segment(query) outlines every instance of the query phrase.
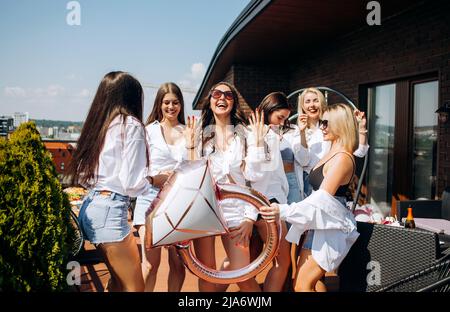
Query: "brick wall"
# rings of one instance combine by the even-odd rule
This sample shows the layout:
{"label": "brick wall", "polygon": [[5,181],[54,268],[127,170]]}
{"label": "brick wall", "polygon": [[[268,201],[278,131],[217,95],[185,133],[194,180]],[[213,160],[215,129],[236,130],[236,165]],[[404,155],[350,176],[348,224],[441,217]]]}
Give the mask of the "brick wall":
{"label": "brick wall", "polygon": [[[325,85],[343,92],[357,103],[360,96],[359,89],[362,84],[403,79],[416,76],[423,73],[436,73],[439,80],[439,106],[450,99],[450,20],[449,16],[450,8],[450,1],[435,1],[433,5],[425,4],[406,10],[398,15],[382,21],[382,26],[366,27],[337,40],[326,48],[316,52],[314,56],[303,56],[304,63],[293,63],[290,69],[290,90],[313,85]],[[442,193],[444,187],[450,185],[450,122],[439,125],[438,162],[438,195]]]}
{"label": "brick wall", "polygon": [[234,84],[237,89],[239,90],[248,106],[253,108],[257,107],[265,96],[271,92],[276,91],[286,91],[289,85],[288,74],[287,76],[288,71],[287,67],[276,66],[251,65],[235,64],[229,70],[224,79],[229,82]]}
{"label": "brick wall", "polygon": [[[439,81],[439,106],[450,100],[450,19],[448,15],[450,11],[450,1],[438,0],[429,3],[424,3],[406,10],[396,15],[383,20],[381,26],[367,26],[328,43],[309,54],[298,54],[290,61],[288,66],[273,66],[246,64],[234,64],[225,77],[236,86],[250,106],[256,107],[265,95],[273,91],[282,91],[287,94],[302,87],[322,85],[337,89],[347,95],[358,105],[361,95],[360,90],[365,84],[400,80],[414,77],[421,74],[436,73]],[[438,155],[438,193],[440,196],[445,186],[450,186],[450,121],[445,124],[439,124]]]}

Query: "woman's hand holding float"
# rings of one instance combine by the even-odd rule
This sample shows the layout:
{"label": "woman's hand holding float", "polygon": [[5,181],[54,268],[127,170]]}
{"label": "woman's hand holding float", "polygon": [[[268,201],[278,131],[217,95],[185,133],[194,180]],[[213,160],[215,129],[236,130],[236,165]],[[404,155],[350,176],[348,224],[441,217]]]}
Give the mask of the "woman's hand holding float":
{"label": "woman's hand holding float", "polygon": [[280,214],[279,206],[277,204],[273,203],[272,202],[271,206],[264,206],[260,208],[260,215],[261,213],[263,219],[270,223],[271,222],[275,222],[279,220]]}

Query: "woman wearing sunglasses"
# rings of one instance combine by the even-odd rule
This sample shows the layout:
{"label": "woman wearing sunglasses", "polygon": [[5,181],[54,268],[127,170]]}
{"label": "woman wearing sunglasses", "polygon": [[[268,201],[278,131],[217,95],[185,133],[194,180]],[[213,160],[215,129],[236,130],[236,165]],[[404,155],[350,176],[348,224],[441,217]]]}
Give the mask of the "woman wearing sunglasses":
{"label": "woman wearing sunglasses", "polygon": [[[335,104],[326,108],[320,126],[325,141],[331,142],[331,147],[320,161],[315,165],[310,174],[310,182],[314,191],[309,197],[298,203],[281,205],[273,204],[269,207],[261,207],[261,215],[268,221],[275,221],[279,218],[292,224],[286,239],[291,242],[298,244],[302,233],[309,229],[314,229],[314,235],[310,249],[302,249],[300,256],[298,272],[294,287],[295,291],[316,291],[318,283],[325,273],[334,271],[342,261],[359,235],[356,229],[356,222],[351,211],[345,207],[345,194],[355,172],[354,152],[358,147],[357,121],[350,107],[344,104]],[[326,287],[322,285],[320,291],[326,291]]]}
{"label": "woman wearing sunglasses", "polygon": [[[247,133],[246,119],[241,109],[238,91],[232,84],[221,82],[214,85],[202,104],[201,126],[197,145],[195,138],[196,120],[188,117],[187,130],[187,149],[196,151],[189,154],[199,157],[206,157],[210,160],[212,174],[216,183],[234,183],[245,186],[247,181],[253,182],[263,179],[267,172],[261,168],[265,162],[264,141],[263,134],[264,128],[263,115],[258,112],[252,113]],[[222,236],[222,240],[229,262],[227,268],[231,270],[242,268],[250,263],[249,243],[254,224],[258,216],[258,210],[252,206],[235,199],[225,199],[221,206],[227,224],[231,231],[229,235]],[[214,236],[194,240],[195,251],[198,259],[206,265],[212,268],[216,267],[214,243]],[[242,291],[261,291],[255,279],[251,279],[237,284]],[[218,291],[222,289],[213,284],[199,279],[199,291]]]}
{"label": "woman wearing sunglasses", "polygon": [[[176,84],[169,82],[161,85],[156,94],[152,111],[147,120],[146,124],[147,140],[149,148],[149,159],[151,175],[165,176],[166,178],[154,182],[151,192],[146,196],[141,196],[137,197],[133,220],[133,225],[137,228],[141,240],[142,252],[142,268],[145,285],[145,291],[154,291],[157,274],[161,259],[161,248],[145,249],[144,239],[145,229],[145,214],[169,175],[182,161],[185,153],[185,142],[183,133],[185,128],[184,115],[184,104],[182,92]],[[169,261],[168,288],[168,292],[180,292],[185,278],[185,267],[174,246],[170,246],[168,250]]]}
{"label": "woman wearing sunglasses", "polygon": [[[298,107],[297,111],[299,112],[298,125],[300,126],[306,122],[306,139],[308,148],[310,155],[310,162],[304,169],[304,191],[306,197],[311,193],[311,188],[307,178],[310,171],[329,150],[330,148],[330,143],[323,139],[322,131],[319,128],[319,122],[327,105],[325,98],[321,91],[315,88],[307,88],[302,92],[298,98]],[[354,155],[358,157],[363,157],[367,154],[369,147],[367,144],[367,137],[366,120],[364,112],[362,112],[355,110],[355,116],[358,122],[358,127],[359,145]]]}
{"label": "woman wearing sunglasses", "polygon": [[[305,134],[306,122],[300,125],[300,128],[295,125],[291,125],[288,118],[292,109],[285,94],[281,92],[272,92],[266,96],[258,107],[264,114],[264,119],[270,129],[265,136],[265,141],[269,147],[272,159],[278,160],[274,163],[278,164],[275,169],[264,184],[266,188],[262,190],[258,188],[258,183],[252,186],[258,189],[273,202],[283,204],[297,202],[303,200],[303,167],[309,164],[309,155],[306,144]],[[287,226],[285,222],[281,222],[282,238],[279,249],[279,253],[274,261],[273,265],[266,277],[264,284],[264,291],[282,291],[291,262],[290,253],[290,243],[284,239],[287,233]],[[263,239],[265,239],[264,227],[257,223],[258,229]]]}

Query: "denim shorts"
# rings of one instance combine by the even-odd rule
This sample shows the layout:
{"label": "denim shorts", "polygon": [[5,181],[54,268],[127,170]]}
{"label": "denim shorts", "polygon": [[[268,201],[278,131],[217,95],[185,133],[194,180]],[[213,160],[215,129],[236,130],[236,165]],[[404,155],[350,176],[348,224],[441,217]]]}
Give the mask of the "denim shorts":
{"label": "denim shorts", "polygon": [[[306,236],[304,242],[302,246],[303,249],[306,249],[311,250],[314,236],[314,230],[308,230],[307,233],[305,233]],[[341,202],[345,207],[346,205],[346,197],[334,196],[334,198]]]}
{"label": "denim shorts", "polygon": [[97,191],[91,190],[85,198],[81,206],[78,219],[84,235],[91,243],[96,244],[122,241],[130,232],[130,227],[128,223],[128,210],[130,203],[130,197],[113,192],[109,195],[104,195]]}
{"label": "denim shorts", "polygon": [[287,172],[286,175],[289,187],[289,191],[287,199],[287,203],[290,204],[295,202],[299,202],[302,200],[300,192],[300,190],[296,174],[295,172]]}
{"label": "denim shorts", "polygon": [[304,195],[305,197],[310,196],[313,190],[311,184],[310,186],[309,177],[309,173],[305,171],[303,171],[303,180],[304,186],[303,184],[304,190]]}
{"label": "denim shorts", "polygon": [[151,204],[156,197],[159,191],[159,189],[155,188],[152,187],[149,194],[148,194],[144,196],[138,196],[136,200],[136,204],[135,206],[133,220],[133,224],[134,226],[143,225],[145,224],[145,216],[148,209],[150,208]]}

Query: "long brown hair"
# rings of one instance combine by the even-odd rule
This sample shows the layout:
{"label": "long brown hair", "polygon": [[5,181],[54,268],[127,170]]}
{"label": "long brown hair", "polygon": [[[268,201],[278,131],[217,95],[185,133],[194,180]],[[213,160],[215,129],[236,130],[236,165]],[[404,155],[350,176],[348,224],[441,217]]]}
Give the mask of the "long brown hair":
{"label": "long brown hair", "polygon": [[143,97],[143,90],[139,81],[127,73],[119,71],[115,71],[106,74],[100,83],[90,108],[75,150],[73,158],[69,166],[69,174],[72,178],[72,182],[79,183],[86,185],[94,178],[98,167],[99,156],[103,148],[105,137],[110,124],[113,119],[120,114],[123,122],[127,116],[131,116],[138,120],[142,125]]}
{"label": "long brown hair", "polygon": [[229,87],[233,95],[233,105],[232,109],[230,113],[231,121],[232,126],[236,126],[240,124],[247,125],[247,119],[241,107],[240,99],[242,97],[236,88],[231,84],[227,82],[219,82],[214,85],[210,90],[208,94],[201,103],[202,111],[201,117],[202,125],[202,130],[206,128],[206,127],[210,125],[215,124],[215,120],[214,115],[210,107],[211,92],[219,85],[225,85]]}
{"label": "long brown hair", "polygon": [[[272,113],[278,110],[287,109],[292,113],[292,106],[290,105],[286,96],[283,92],[273,92],[265,96],[258,107],[263,112],[264,116],[265,124],[269,124],[269,118]],[[290,130],[290,123],[287,117],[282,127],[283,132]]]}
{"label": "long brown hair", "polygon": [[163,118],[162,109],[161,111],[162,103],[163,99],[165,95],[171,93],[175,95],[181,104],[181,108],[179,113],[177,117],[179,123],[185,125],[184,108],[184,101],[182,93],[179,87],[175,83],[171,82],[168,82],[161,85],[158,90],[155,99],[152,111],[147,119],[146,124],[147,125],[155,121],[161,121]]}
{"label": "long brown hair", "polygon": [[[241,99],[243,99],[238,90],[231,84],[227,82],[223,82],[216,83],[210,90],[207,96],[202,100],[201,105],[202,110],[201,117],[201,127],[202,143],[203,145],[215,136],[214,131],[210,134],[204,133],[205,128],[211,125],[215,124],[215,120],[214,115],[210,107],[211,92],[219,85],[225,85],[229,87],[233,95],[233,106],[230,115],[231,123],[235,128],[239,125],[247,126],[247,119],[241,107]],[[237,134],[241,134],[240,132]]]}

